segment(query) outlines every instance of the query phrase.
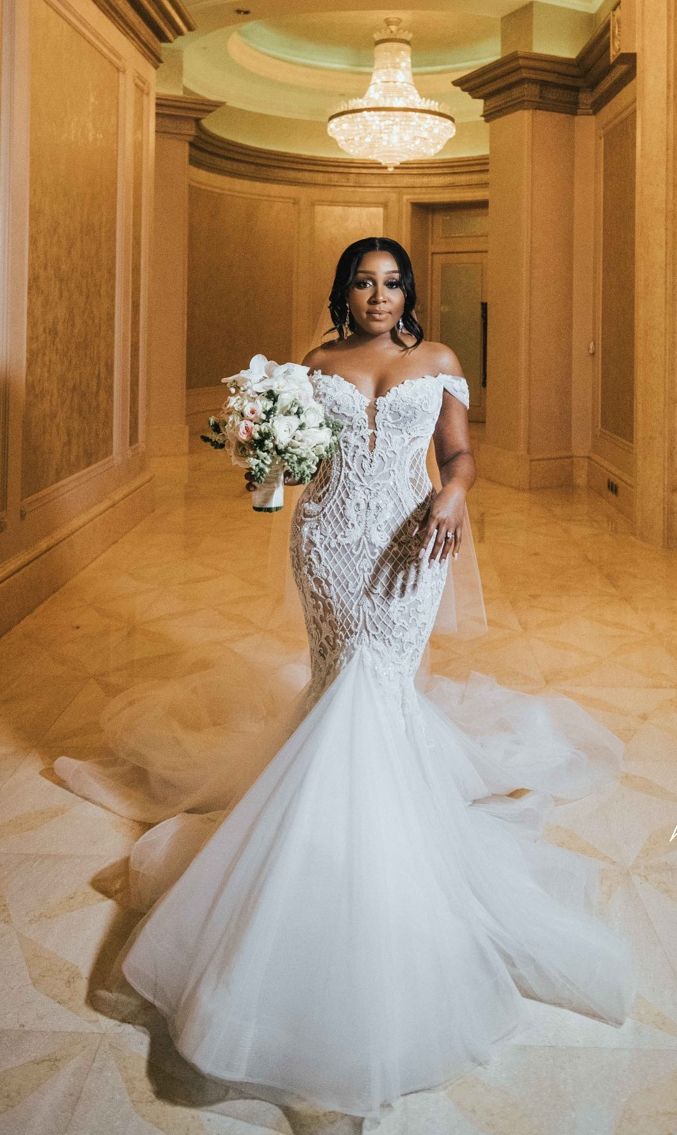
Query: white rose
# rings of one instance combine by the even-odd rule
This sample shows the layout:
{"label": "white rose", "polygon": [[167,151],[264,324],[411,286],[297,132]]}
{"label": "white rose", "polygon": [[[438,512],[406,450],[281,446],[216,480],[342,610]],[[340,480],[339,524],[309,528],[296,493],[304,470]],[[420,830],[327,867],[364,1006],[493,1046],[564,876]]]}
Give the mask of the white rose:
{"label": "white rose", "polygon": [[289,442],[295,433],[299,426],[299,420],[296,416],[288,415],[279,415],[273,419],[271,424],[273,435],[276,445],[280,448],[284,448]]}
{"label": "white rose", "polygon": [[283,413],[297,402],[297,394],[296,390],[284,389],[278,394],[277,405],[278,413]]}
{"label": "white rose", "polygon": [[314,400],[314,393],[311,385],[308,382],[306,385],[298,387],[296,391],[296,397],[300,406],[304,408],[309,406]]}
{"label": "white rose", "polygon": [[320,425],[324,419],[324,412],[321,406],[317,402],[313,402],[305,408],[302,418],[305,426],[310,427],[315,427]]}
{"label": "white rose", "polygon": [[304,428],[302,435],[303,442],[305,445],[314,449],[326,446],[330,441],[332,436],[330,428],[324,427],[312,427],[310,428]]}

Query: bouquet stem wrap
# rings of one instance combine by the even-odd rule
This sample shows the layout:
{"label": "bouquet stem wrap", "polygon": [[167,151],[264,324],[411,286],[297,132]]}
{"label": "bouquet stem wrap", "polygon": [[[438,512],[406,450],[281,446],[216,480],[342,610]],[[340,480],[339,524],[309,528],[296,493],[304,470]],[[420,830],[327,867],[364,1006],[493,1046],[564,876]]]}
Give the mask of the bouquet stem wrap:
{"label": "bouquet stem wrap", "polygon": [[283,507],[284,499],[284,466],[282,462],[275,462],[271,467],[270,471],[252,492],[252,506],[255,511],[262,512],[277,512]]}

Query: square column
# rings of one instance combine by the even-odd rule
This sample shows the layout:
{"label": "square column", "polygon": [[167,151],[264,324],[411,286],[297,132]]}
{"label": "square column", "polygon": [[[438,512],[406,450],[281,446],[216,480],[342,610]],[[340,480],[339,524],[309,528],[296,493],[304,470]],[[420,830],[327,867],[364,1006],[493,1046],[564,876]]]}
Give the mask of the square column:
{"label": "square column", "polygon": [[211,100],[159,94],[156,104],[155,184],[153,239],[149,303],[149,353],[147,442],[149,454],[159,456],[188,453],[189,431],[186,419],[186,344],[188,235],[189,229],[188,196],[189,148],[199,121],[222,104]]}
{"label": "square column", "polygon": [[[480,449],[480,471],[490,478],[520,488],[551,487],[574,484],[579,450],[573,447],[582,430],[574,427],[572,404],[574,389],[580,404],[580,391],[574,379],[582,368],[581,352],[588,349],[589,335],[582,344],[574,290],[581,262],[576,240],[580,227],[576,174],[577,146],[588,137],[576,129],[578,116],[590,118],[634,78],[634,57],[624,55],[611,62],[609,20],[604,22],[573,58],[518,48],[454,82],[461,89],[484,100],[483,116],[490,126],[490,178],[488,272],[489,321],[486,438]],[[535,42],[537,23],[549,5],[528,5],[516,12],[509,30],[517,43]],[[586,31],[585,23],[566,28],[571,44]]]}
{"label": "square column", "polygon": [[677,127],[677,0],[637,0],[635,29],[638,63],[635,327],[636,349],[635,400],[636,528],[639,538],[660,546],[677,547],[677,148],[675,134]]}
{"label": "square column", "polygon": [[570,115],[526,109],[491,122],[488,264],[488,298],[489,320],[487,410],[485,440],[479,449],[482,474],[519,488],[555,486],[572,483],[571,396],[574,121]]}

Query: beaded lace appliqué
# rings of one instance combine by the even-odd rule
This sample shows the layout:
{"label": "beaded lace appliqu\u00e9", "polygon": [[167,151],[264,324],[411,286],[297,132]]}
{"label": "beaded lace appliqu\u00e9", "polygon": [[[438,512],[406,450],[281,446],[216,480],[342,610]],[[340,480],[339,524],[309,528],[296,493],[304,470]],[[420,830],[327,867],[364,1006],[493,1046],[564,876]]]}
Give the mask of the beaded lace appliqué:
{"label": "beaded lace appliqu\u00e9", "polygon": [[372,401],[339,375],[310,374],[316,395],[328,415],[343,423],[338,449],[332,458],[324,462],[298,502],[292,521],[290,548],[294,576],[301,595],[310,646],[312,674],[311,698],[316,698],[358,649],[362,649],[375,674],[391,685],[401,686],[404,679],[411,685],[433,625],[449,563],[431,565],[418,558],[419,546],[415,534],[434,492],[426,467],[426,453],[438,418],[445,387],[467,405],[467,385],[462,377],[441,375],[406,380]]}

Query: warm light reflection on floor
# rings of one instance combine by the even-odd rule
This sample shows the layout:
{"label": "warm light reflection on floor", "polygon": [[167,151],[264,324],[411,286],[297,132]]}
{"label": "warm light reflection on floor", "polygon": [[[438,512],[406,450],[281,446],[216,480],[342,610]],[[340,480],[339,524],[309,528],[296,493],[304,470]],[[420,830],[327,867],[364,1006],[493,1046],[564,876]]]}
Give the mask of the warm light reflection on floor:
{"label": "warm light reflection on floor", "polygon": [[[253,517],[239,477],[221,455],[202,450],[186,459],[158,460],[158,510],[0,641],[2,719],[0,726],[0,897],[3,937],[0,1132],[74,1135],[220,1132],[237,1135],[295,1131],[299,1135],[356,1130],[331,1117],[302,1120],[261,1102],[201,1099],[160,1034],[150,1050],[147,1033],[105,1018],[87,1004],[88,976],[124,941],[130,921],[113,900],[120,861],[143,828],[71,796],[43,771],[59,753],[86,757],[100,746],[98,715],[110,696],[141,679],[174,677],[213,664],[224,644],[260,634],[266,606],[256,582],[265,518]],[[631,938],[639,962],[640,992],[631,1019],[619,1030],[546,1006],[530,1005],[532,1026],[518,1043],[498,1049],[491,1065],[459,1079],[447,1093],[421,1093],[406,1100],[377,1128],[381,1135],[599,1135],[667,1135],[677,1130],[677,839],[670,841],[677,818],[677,557],[636,542],[626,522],[586,490],[545,490],[527,494],[481,481],[472,492],[470,505],[490,624],[489,634],[434,662],[455,678],[477,669],[524,691],[555,690],[575,698],[627,741],[626,772],[619,784],[560,810],[548,838],[602,861],[609,919]]]}

